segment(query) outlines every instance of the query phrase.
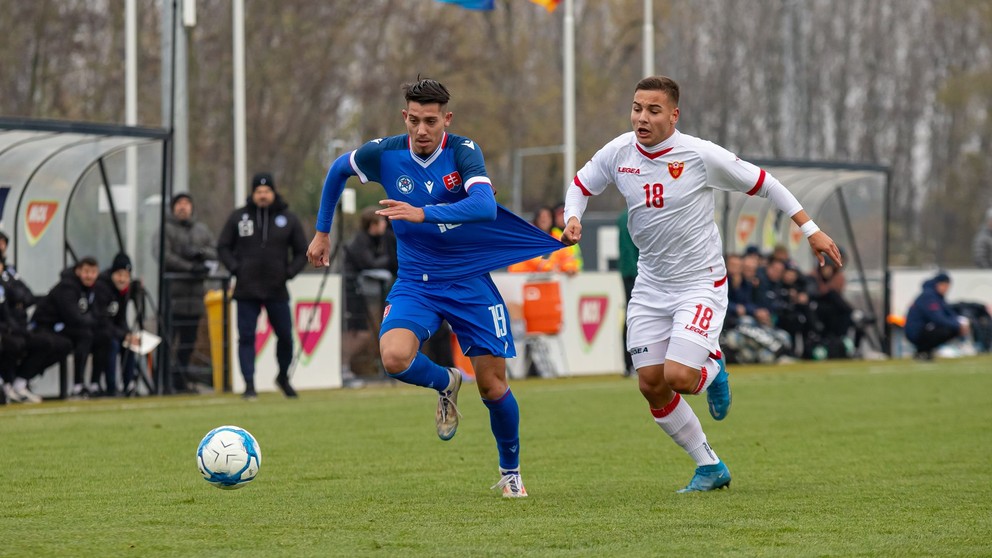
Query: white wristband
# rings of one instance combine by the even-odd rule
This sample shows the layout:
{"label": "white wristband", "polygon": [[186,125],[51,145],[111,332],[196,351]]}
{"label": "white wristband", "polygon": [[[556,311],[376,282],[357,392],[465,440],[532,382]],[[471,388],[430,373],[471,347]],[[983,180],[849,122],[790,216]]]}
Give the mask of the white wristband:
{"label": "white wristband", "polygon": [[807,238],[811,237],[814,234],[820,230],[813,220],[809,220],[803,224],[800,228]]}

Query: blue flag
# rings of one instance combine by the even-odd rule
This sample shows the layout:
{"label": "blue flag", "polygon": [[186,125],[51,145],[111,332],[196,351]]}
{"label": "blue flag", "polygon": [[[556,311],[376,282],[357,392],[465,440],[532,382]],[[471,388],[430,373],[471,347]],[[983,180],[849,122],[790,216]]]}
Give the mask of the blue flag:
{"label": "blue flag", "polygon": [[457,5],[467,9],[483,11],[490,11],[494,9],[494,0],[436,0],[442,2]]}

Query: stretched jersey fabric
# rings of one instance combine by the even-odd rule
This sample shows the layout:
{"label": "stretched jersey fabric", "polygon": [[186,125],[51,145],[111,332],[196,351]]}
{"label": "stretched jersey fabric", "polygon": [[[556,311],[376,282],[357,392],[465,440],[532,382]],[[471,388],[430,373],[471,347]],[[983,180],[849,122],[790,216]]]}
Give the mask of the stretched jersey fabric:
{"label": "stretched jersey fabric", "polygon": [[[397,238],[398,278],[421,281],[451,281],[479,275],[563,248],[563,244],[498,204],[495,220],[460,223],[414,223],[402,220],[391,221]],[[446,133],[437,150],[426,159],[417,156],[410,148],[408,134],[370,141],[350,154],[351,171],[364,183],[379,182],[389,198],[406,202],[415,207],[439,206],[458,202],[468,197],[468,190],[474,187],[491,188],[491,181],[487,175],[481,148],[470,139]]]}
{"label": "stretched jersey fabric", "polygon": [[[610,183],[615,184],[626,201],[629,212],[628,225],[632,239],[639,251],[638,279],[659,286],[672,282],[682,283],[715,273],[720,277],[726,273],[722,253],[722,241],[714,217],[715,206],[713,189],[766,196],[770,187],[785,189],[765,171],[715,144],[675,131],[673,135],[650,151],[638,142],[634,132],[625,133],[604,146],[576,175],[574,183],[586,196],[601,194]],[[779,207],[784,211],[797,212],[801,207]]]}

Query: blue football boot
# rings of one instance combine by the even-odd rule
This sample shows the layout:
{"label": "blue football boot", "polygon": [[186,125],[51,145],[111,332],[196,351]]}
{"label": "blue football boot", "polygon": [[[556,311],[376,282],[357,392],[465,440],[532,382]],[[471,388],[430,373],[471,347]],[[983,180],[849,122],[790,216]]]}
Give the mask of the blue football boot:
{"label": "blue football boot", "polygon": [[728,414],[732,399],[729,383],[729,378],[723,358],[718,359],[719,371],[716,377],[707,389],[707,399],[709,411],[712,417],[716,420],[723,420]]}
{"label": "blue football boot", "polygon": [[678,493],[701,492],[716,490],[730,486],[731,478],[729,470],[721,460],[716,464],[697,467],[694,475],[689,484],[684,488],[677,491]]}

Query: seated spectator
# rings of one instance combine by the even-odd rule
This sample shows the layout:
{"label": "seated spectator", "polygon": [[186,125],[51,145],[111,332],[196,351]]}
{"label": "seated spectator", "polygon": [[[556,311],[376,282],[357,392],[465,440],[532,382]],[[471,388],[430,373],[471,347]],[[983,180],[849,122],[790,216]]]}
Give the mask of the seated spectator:
{"label": "seated spectator", "polygon": [[[131,259],[125,254],[121,253],[114,257],[112,265],[97,277],[95,288],[99,322],[97,336],[101,341],[94,345],[91,382],[98,385],[95,389],[99,392],[99,384],[102,378],[104,382],[102,393],[111,397],[117,395],[117,361],[122,347],[131,344],[131,331],[127,321],[127,306],[138,288],[132,286],[131,271]],[[127,385],[128,373],[124,374],[124,384]]]}
{"label": "seated spectator", "polygon": [[967,336],[970,332],[968,321],[961,318],[952,311],[945,298],[951,284],[950,277],[942,272],[923,283],[921,294],[915,299],[906,316],[905,333],[906,337],[916,348],[916,358],[923,360],[932,360],[934,349],[960,336]]}
{"label": "seated spectator", "polygon": [[791,347],[788,334],[775,326],[773,314],[764,305],[767,301],[760,300],[763,285],[759,271],[760,256],[757,250],[753,250],[741,257],[734,255],[727,256],[728,284],[728,307],[724,331],[721,337],[721,346],[726,354],[727,362],[736,363],[758,363],[787,362],[791,360]]}
{"label": "seated spectator", "polygon": [[843,294],[846,284],[846,278],[842,269],[827,256],[824,266],[817,266],[811,276],[811,305],[815,322],[811,328],[808,346],[804,353],[804,357],[817,359],[828,358],[852,358],[863,336],[863,330],[854,321],[854,308],[845,298]]}
{"label": "seated spectator", "polygon": [[782,287],[785,298],[785,305],[778,315],[777,326],[788,333],[792,339],[793,355],[800,355],[806,344],[810,332],[815,321],[811,304],[806,277],[795,267],[789,263],[782,274]]}
{"label": "seated spectator", "polygon": [[29,382],[49,367],[61,361],[72,349],[71,342],[53,333],[42,330],[29,328],[28,311],[36,301],[31,289],[0,260],[0,298],[6,320],[5,333],[1,332],[3,345],[3,350],[0,354],[0,370],[4,379],[3,392],[3,399],[13,402],[40,403],[42,398],[29,389]]}
{"label": "seated spectator", "polygon": [[728,308],[725,320],[725,329],[736,327],[740,320],[754,311],[754,284],[745,278],[743,271],[743,258],[736,254],[730,254],[725,257],[728,277]]}
{"label": "seated spectator", "polygon": [[99,273],[98,261],[94,258],[88,256],[79,260],[74,266],[63,271],[60,282],[44,297],[39,301],[33,318],[37,330],[47,333],[53,333],[70,341],[72,345],[74,372],[74,381],[70,396],[78,398],[89,397],[91,392],[100,393],[97,384],[86,385],[85,372],[87,362],[94,349],[94,342],[105,342],[96,336],[98,321],[97,312],[94,308],[95,298],[94,286]]}

